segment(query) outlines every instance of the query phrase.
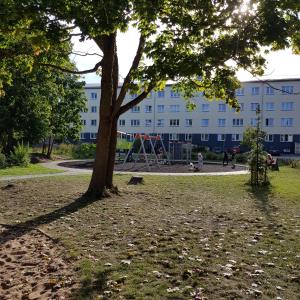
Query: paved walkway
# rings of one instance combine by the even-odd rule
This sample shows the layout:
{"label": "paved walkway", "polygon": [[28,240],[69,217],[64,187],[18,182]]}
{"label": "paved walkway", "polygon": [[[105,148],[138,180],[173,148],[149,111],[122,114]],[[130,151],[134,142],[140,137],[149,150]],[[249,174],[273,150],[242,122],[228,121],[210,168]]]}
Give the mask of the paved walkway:
{"label": "paved walkway", "polygon": [[[64,162],[71,162],[71,160],[64,160],[66,161],[57,161],[42,163],[42,165],[48,168],[65,171],[61,173],[41,174],[28,175],[18,176],[4,176],[0,177],[0,181],[7,181],[27,179],[36,178],[46,177],[59,176],[69,176],[76,175],[91,174],[92,170],[74,168],[70,168],[57,165]],[[237,175],[241,175],[248,174],[248,170],[241,170],[243,171],[221,172],[197,173],[169,173],[147,172],[138,172],[116,171],[113,173],[117,174],[141,175],[172,176],[218,176]],[[81,160],[72,160],[73,161],[83,161]]]}

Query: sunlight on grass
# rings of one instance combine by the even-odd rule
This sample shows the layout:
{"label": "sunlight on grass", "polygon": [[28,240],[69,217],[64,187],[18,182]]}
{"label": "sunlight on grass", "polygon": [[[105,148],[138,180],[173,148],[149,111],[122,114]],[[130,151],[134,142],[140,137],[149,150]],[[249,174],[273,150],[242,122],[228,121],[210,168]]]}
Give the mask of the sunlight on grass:
{"label": "sunlight on grass", "polygon": [[41,174],[60,173],[64,171],[60,170],[59,170],[47,168],[43,166],[40,164],[31,164],[27,167],[17,167],[17,166],[4,169],[0,169],[0,176],[17,176],[28,175]]}

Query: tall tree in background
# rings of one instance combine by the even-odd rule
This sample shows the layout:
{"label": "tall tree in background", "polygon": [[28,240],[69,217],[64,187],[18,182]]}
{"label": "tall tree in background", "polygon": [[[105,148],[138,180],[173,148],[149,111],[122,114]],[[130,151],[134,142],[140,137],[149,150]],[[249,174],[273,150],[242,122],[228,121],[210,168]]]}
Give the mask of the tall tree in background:
{"label": "tall tree in background", "polygon": [[3,152],[8,155],[16,144],[21,141],[28,142],[32,145],[46,139],[48,143],[47,156],[51,156],[54,138],[62,141],[78,139],[81,126],[80,112],[85,111],[86,101],[83,88],[84,82],[78,82],[78,76],[59,72],[55,70],[39,69],[34,68],[30,73],[23,74],[18,71],[11,72],[12,80],[11,85],[6,85],[4,89],[5,94],[0,100],[0,144],[3,148]]}
{"label": "tall tree in background", "polygon": [[[188,0],[105,0],[101,1],[65,0],[36,0],[20,1],[14,0],[23,16],[37,15],[43,19],[44,29],[54,28],[60,35],[70,39],[72,35],[67,28],[70,24],[80,30],[81,40],[92,39],[99,48],[102,58],[95,60],[95,66],[89,70],[77,71],[77,74],[99,71],[101,76],[100,122],[99,127],[95,163],[88,193],[98,196],[102,195],[105,189],[113,187],[113,171],[117,137],[117,121],[120,115],[141,102],[152,89],[162,88],[167,80],[175,80],[178,89],[188,97],[201,90],[208,99],[220,99],[234,107],[238,107],[234,92],[239,83],[235,75],[238,68],[244,68],[255,74],[262,74],[265,59],[260,55],[261,47],[279,49],[290,46],[294,42],[299,41],[299,1],[285,0],[280,1],[268,0],[247,1],[243,0],[214,0],[208,1]],[[119,76],[118,51],[126,51],[126,49],[117,49],[117,33],[129,31],[130,26],[136,27],[140,35],[138,47],[131,67],[118,94]],[[47,62],[42,62],[41,65],[59,69],[68,73],[72,70]],[[124,104],[125,94],[130,91],[139,95],[131,101]]]}

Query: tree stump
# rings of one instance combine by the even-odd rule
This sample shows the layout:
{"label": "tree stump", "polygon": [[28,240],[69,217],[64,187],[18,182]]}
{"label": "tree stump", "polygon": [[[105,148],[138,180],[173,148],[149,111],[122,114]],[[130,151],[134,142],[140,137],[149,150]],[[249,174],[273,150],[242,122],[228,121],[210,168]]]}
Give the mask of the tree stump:
{"label": "tree stump", "polygon": [[128,185],[133,185],[142,184],[144,182],[143,177],[139,176],[132,176],[128,183]]}

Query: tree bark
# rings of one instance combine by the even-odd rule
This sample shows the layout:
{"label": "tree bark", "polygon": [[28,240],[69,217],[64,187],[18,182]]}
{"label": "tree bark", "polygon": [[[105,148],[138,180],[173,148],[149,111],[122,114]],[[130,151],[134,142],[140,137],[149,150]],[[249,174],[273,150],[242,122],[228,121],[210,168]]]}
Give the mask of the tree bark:
{"label": "tree bark", "polygon": [[113,123],[113,117],[112,113],[113,105],[113,96],[116,94],[113,76],[114,61],[116,52],[116,34],[112,34],[107,36],[103,36],[99,41],[99,45],[103,53],[101,85],[101,94],[99,115],[100,119],[98,131],[98,135],[96,147],[96,156],[92,176],[87,193],[87,195],[94,197],[102,197],[105,193],[107,187],[107,175],[111,141],[111,135]]}
{"label": "tree bark", "polygon": [[51,157],[53,147],[54,139],[52,136],[49,136],[48,140],[48,144],[47,153],[46,157],[50,159]]}
{"label": "tree bark", "polygon": [[46,139],[43,139],[42,152],[43,155],[47,154],[46,153]]}
{"label": "tree bark", "polygon": [[113,174],[115,162],[115,158],[117,142],[117,123],[118,119],[116,118],[115,118],[112,123],[110,141],[109,150],[109,154],[107,171],[106,182],[106,186],[111,189],[112,187],[113,189]]}

